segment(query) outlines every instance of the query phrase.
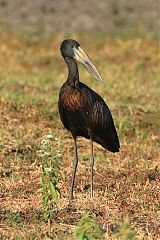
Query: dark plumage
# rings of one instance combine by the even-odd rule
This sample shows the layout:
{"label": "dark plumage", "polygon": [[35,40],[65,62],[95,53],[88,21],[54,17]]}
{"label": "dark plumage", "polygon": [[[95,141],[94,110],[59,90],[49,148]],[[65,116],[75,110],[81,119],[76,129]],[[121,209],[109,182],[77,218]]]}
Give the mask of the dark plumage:
{"label": "dark plumage", "polygon": [[88,56],[84,52],[80,47],[79,43],[73,40],[64,40],[61,45],[60,49],[66,63],[68,67],[68,77],[66,82],[62,86],[59,95],[59,100],[58,102],[60,118],[65,128],[70,131],[73,137],[74,141],[74,171],[72,183],[71,194],[71,198],[73,198],[73,191],[74,183],[78,161],[76,140],[77,136],[82,136],[86,138],[91,140],[91,198],[93,195],[93,166],[94,162],[93,157],[93,141],[97,142],[104,148],[112,152],[118,152],[120,147],[119,141],[112,117],[111,113],[108,107],[104,101],[101,96],[100,96],[86,85],[79,81],[79,77],[77,64],[75,59],[81,62],[91,74],[98,80],[103,81],[98,71]]}

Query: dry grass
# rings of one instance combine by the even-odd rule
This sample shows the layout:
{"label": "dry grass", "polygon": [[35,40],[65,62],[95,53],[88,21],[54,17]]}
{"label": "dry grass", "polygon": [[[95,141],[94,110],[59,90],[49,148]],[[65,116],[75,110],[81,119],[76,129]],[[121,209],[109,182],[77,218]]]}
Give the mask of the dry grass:
{"label": "dry grass", "polygon": [[[70,134],[64,130],[58,116],[57,103],[59,89],[67,74],[65,66],[59,52],[59,45],[64,36],[62,35],[48,37],[47,39],[39,39],[34,36],[17,36],[10,33],[2,33],[0,39],[0,88],[1,92],[0,101],[0,149],[1,223],[1,239],[73,239],[73,232],[78,221],[85,212],[89,211],[91,215],[103,229],[104,239],[110,238],[118,221],[128,217],[138,239],[157,239],[160,235],[159,229],[160,215],[160,210],[159,206],[160,198],[159,194],[160,190],[160,171],[159,167],[160,161],[160,134],[159,121],[160,95],[158,77],[159,73],[158,52],[158,41],[151,39],[143,39],[139,38],[129,39],[112,38],[107,36],[94,37],[90,35],[78,36],[70,36],[80,41],[82,46],[95,61],[100,68],[106,84],[103,86],[89,80],[87,84],[104,97],[111,109],[117,126],[121,144],[121,152],[117,154],[109,153],[95,143],[95,154],[94,201],[89,200],[89,146],[88,141],[83,138],[79,139],[79,166],[76,180],[75,199],[72,203],[68,201],[72,170],[73,146]],[[62,155],[61,162],[61,167],[66,177],[66,181],[60,181],[61,197],[58,202],[58,207],[52,226],[52,236],[48,236],[48,225],[43,219],[42,197],[39,184],[41,163],[37,157],[37,153],[41,141],[47,133],[57,137],[61,144]],[[82,80],[86,82],[89,77],[86,71],[80,67]]]}

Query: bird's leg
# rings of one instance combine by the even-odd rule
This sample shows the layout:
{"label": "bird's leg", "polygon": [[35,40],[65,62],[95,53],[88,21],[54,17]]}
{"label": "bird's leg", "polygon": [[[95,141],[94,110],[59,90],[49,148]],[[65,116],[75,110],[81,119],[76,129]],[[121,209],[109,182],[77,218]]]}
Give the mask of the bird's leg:
{"label": "bird's leg", "polygon": [[91,151],[90,162],[91,172],[90,187],[90,197],[92,200],[93,196],[93,171],[94,163],[93,148],[93,141],[91,136],[90,141]]}
{"label": "bird's leg", "polygon": [[77,146],[76,138],[74,138],[74,157],[73,168],[74,166],[73,173],[72,181],[71,190],[70,198],[71,200],[75,197],[73,197],[73,192],[75,180],[76,173],[78,162]]}

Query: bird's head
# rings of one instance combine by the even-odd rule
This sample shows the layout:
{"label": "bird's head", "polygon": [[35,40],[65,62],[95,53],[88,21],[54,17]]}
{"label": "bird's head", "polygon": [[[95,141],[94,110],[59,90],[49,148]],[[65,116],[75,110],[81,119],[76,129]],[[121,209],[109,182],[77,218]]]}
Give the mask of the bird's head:
{"label": "bird's head", "polygon": [[73,58],[83,64],[83,65],[92,76],[96,79],[101,82],[103,82],[103,80],[98,70],[89,57],[80,46],[80,44],[76,41],[72,39],[65,39],[61,44],[60,49],[61,53],[64,58],[67,57]]}

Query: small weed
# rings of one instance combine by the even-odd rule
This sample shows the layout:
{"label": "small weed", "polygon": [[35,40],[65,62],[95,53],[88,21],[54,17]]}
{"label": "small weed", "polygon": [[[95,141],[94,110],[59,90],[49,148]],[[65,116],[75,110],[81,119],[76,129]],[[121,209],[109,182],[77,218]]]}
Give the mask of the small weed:
{"label": "small weed", "polygon": [[21,214],[17,213],[13,215],[11,221],[15,223],[19,223],[20,221],[20,215]]}
{"label": "small weed", "polygon": [[75,231],[75,240],[91,240],[91,239],[93,240],[100,239],[100,238],[102,235],[102,231],[98,225],[90,218],[88,213],[84,214],[83,216],[78,223],[77,227]]}
{"label": "small weed", "polygon": [[117,233],[113,234],[113,239],[118,240],[133,240],[137,239],[135,237],[135,235],[130,226],[130,224],[128,220],[129,219],[124,219],[124,221],[118,225],[117,224],[116,232]]}
{"label": "small weed", "polygon": [[53,218],[56,208],[56,206],[58,198],[58,194],[60,194],[59,184],[59,180],[63,177],[63,174],[60,169],[60,160],[61,156],[60,147],[59,141],[51,135],[47,135],[41,142],[40,148],[41,148],[38,152],[38,156],[40,157],[42,162],[41,165],[41,174],[40,181],[41,189],[43,196],[44,217],[45,221],[49,221]]}

